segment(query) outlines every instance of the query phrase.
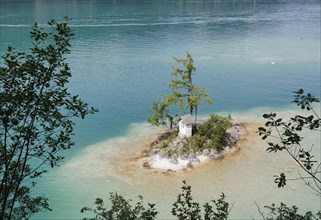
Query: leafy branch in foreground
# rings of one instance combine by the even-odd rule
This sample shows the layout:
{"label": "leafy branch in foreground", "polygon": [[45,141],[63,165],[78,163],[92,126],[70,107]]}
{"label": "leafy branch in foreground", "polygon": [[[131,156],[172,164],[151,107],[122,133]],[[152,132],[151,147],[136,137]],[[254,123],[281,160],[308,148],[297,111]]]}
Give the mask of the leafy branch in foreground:
{"label": "leafy branch in foreground", "polygon": [[[191,193],[191,186],[187,185],[185,180],[183,181],[183,185],[181,188],[183,193],[178,194],[177,199],[173,206],[171,213],[176,216],[178,220],[202,220],[201,214],[201,210],[199,202],[194,202]],[[204,220],[226,220],[228,217],[230,211],[229,207],[229,203],[225,201],[225,196],[223,192],[218,200],[211,200],[214,204],[215,208],[209,203],[205,203],[203,207],[204,207]]]}
{"label": "leafy branch in foreground", "polygon": [[[264,127],[258,127],[259,133],[263,140],[270,138],[277,138],[278,142],[268,142],[269,147],[267,149],[268,152],[273,152],[286,151],[291,158],[299,165],[302,171],[304,171],[304,176],[299,172],[300,179],[302,179],[306,185],[321,195],[321,162],[316,159],[314,155],[312,155],[312,149],[306,149],[301,143],[304,135],[300,134],[304,131],[320,132],[321,120],[320,116],[314,108],[314,103],[319,103],[319,99],[309,93],[305,94],[303,89],[297,90],[299,91],[294,92],[295,96],[293,103],[296,103],[301,109],[313,113],[307,116],[299,115],[292,117],[287,121],[285,121],[281,118],[277,118],[277,113],[264,114],[263,117],[267,120]],[[280,176],[276,176],[275,181],[278,185],[278,187],[285,187],[287,178],[285,174],[281,172]]]}
{"label": "leafy branch in foreground", "polygon": [[122,196],[115,193],[110,193],[110,200],[112,204],[110,209],[105,208],[103,200],[99,198],[96,199],[95,204],[96,208],[85,207],[81,209],[81,213],[90,212],[94,214],[95,216],[91,218],[85,218],[82,220],[116,220],[120,219],[133,220],[151,220],[155,219],[158,213],[155,208],[155,204],[148,203],[148,207],[143,207],[143,197],[139,195],[139,200],[134,207],[130,204],[131,200],[127,200]]}
{"label": "leafy branch in foreground", "polygon": [[285,204],[281,202],[279,206],[276,206],[274,203],[270,206],[264,206],[268,211],[267,217],[258,207],[258,209],[260,214],[263,219],[264,220],[290,220],[317,220],[317,219],[321,220],[321,211],[318,211],[315,216],[311,211],[307,211],[304,215],[298,213],[298,207],[295,206],[289,207]]}
{"label": "leafy branch in foreground", "polygon": [[[89,212],[95,216],[89,218],[85,218],[82,220],[117,220],[121,219],[132,220],[152,220],[157,218],[158,212],[155,208],[155,204],[148,203],[147,207],[143,207],[143,197],[140,195],[139,200],[134,207],[130,204],[131,200],[127,200],[122,196],[115,193],[111,193],[110,200],[112,204],[109,209],[105,207],[102,199],[97,198],[95,204],[96,208],[85,207],[81,209],[81,213]],[[191,195],[191,186],[187,186],[186,181],[183,181],[182,193],[178,194],[177,201],[173,205],[171,212],[178,220],[201,220],[201,210],[199,202],[194,202]],[[228,216],[231,209],[229,209],[229,203],[225,201],[225,196],[223,192],[218,200],[212,200],[214,207],[209,203],[204,203],[204,220],[226,220]]]}
{"label": "leafy branch in foreground", "polygon": [[0,184],[0,219],[27,219],[34,214],[42,210],[50,210],[48,200],[42,196],[31,197],[31,190],[36,184],[36,178],[47,172],[48,168],[57,166],[64,158],[58,154],[74,145],[71,139],[74,123],[72,119],[76,117],[84,118],[87,114],[96,113],[97,109],[91,108],[76,95],[71,95],[67,90],[66,86],[71,76],[70,68],[65,58],[70,52],[70,41],[73,35],[68,25],[69,18],[60,23],[53,20],[48,23],[50,32],[46,32],[35,23],[30,34],[34,41],[31,53],[21,52],[9,47],[6,53],[2,56],[3,64],[0,68]]}

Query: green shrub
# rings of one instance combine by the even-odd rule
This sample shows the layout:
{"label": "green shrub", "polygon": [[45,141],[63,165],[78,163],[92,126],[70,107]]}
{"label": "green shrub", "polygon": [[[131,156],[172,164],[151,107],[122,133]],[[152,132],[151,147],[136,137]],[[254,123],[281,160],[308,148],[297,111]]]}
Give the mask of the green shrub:
{"label": "green shrub", "polygon": [[219,149],[224,146],[224,142],[226,135],[226,131],[232,124],[232,120],[230,116],[226,117],[221,116],[214,114],[210,114],[210,118],[206,122],[202,124],[196,125],[193,128],[194,133],[192,137],[180,141],[183,143],[184,147],[185,148],[181,149],[172,146],[173,142],[178,136],[178,131],[174,131],[165,138],[167,139],[161,141],[159,148],[161,149],[169,156],[176,154],[177,155],[183,155],[188,156],[189,153],[194,152],[192,153],[200,152],[205,149]]}
{"label": "green shrub", "polygon": [[195,126],[194,129],[194,133],[192,137],[190,139],[186,140],[186,147],[190,149],[195,152],[200,151],[206,149],[213,149],[211,148],[217,149],[221,148],[224,144],[224,140],[226,135],[226,131],[231,125],[232,127],[232,120],[230,116],[226,117],[221,116],[214,114],[210,114],[210,118],[203,124]]}

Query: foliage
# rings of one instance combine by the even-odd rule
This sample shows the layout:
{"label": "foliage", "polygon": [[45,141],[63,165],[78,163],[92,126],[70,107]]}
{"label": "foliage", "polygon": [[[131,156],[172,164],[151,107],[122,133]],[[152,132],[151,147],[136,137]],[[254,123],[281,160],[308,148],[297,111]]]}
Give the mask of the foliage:
{"label": "foliage", "polygon": [[156,126],[160,126],[161,125],[166,126],[168,123],[171,130],[173,127],[174,118],[169,112],[169,106],[167,102],[166,104],[166,97],[162,97],[164,98],[161,100],[153,101],[153,105],[152,109],[153,115],[147,118],[147,121],[151,124]]}
{"label": "foliage", "polygon": [[199,203],[193,201],[191,194],[191,186],[188,186],[184,180],[183,182],[183,186],[181,187],[182,191],[182,193],[178,194],[176,203],[173,203],[173,207],[171,213],[175,216],[176,216],[178,220],[200,220],[201,218],[201,209]]}
{"label": "foliage", "polygon": [[232,120],[231,116],[225,117],[214,114],[210,114],[210,118],[203,124],[195,126],[193,130],[195,131],[192,137],[184,140],[184,149],[187,153],[192,152],[199,152],[205,149],[219,149],[224,146],[225,142],[226,135],[226,131],[232,124]]}
{"label": "foliage", "polygon": [[[295,96],[294,102],[302,109],[313,113],[307,116],[299,115],[292,117],[287,121],[285,121],[281,118],[277,118],[276,112],[262,115],[267,121],[264,127],[259,127],[259,135],[264,139],[277,137],[279,141],[277,142],[268,142],[269,147],[267,149],[268,152],[273,152],[286,151],[291,158],[297,163],[305,174],[303,175],[299,172],[300,177],[304,182],[305,184],[318,193],[321,194],[321,180],[320,176],[321,172],[321,162],[316,160],[314,156],[311,153],[311,149],[304,148],[301,144],[303,137],[302,132],[307,130],[320,133],[321,119],[317,112],[314,110],[313,103],[319,103],[319,99],[318,99],[309,93],[305,94],[303,89],[294,92]],[[286,177],[284,173],[281,173],[280,176],[276,176],[275,181],[278,185],[278,187],[284,187],[286,184]]]}
{"label": "foliage", "polygon": [[195,108],[195,111],[197,111],[198,103],[204,100],[211,104],[212,100],[208,96],[204,88],[193,85],[192,80],[192,75],[194,75],[196,70],[192,56],[186,51],[186,59],[174,58],[177,63],[181,63],[183,66],[182,70],[181,68],[173,67],[173,70],[171,74],[174,77],[180,77],[177,79],[172,79],[169,86],[172,91],[171,100],[172,98],[172,103],[178,103],[179,109],[189,109],[189,112],[192,116]]}
{"label": "foliage", "polygon": [[[194,133],[191,137],[181,140],[177,140],[177,132],[175,131],[169,136],[164,140],[162,140],[160,148],[169,156],[174,155],[183,155],[188,156],[192,152],[194,153],[201,152],[206,149],[215,149],[219,150],[226,145],[226,131],[232,124],[232,120],[231,116],[225,117],[214,114],[210,114],[210,118],[206,122],[202,124],[195,125],[193,129]],[[178,147],[182,145],[184,147]]]}
{"label": "foliage", "polygon": [[225,194],[223,193],[219,196],[221,197],[217,200],[212,200],[212,201],[216,207],[216,211],[212,209],[214,208],[208,203],[205,203],[204,208],[204,212],[205,212],[204,216],[204,220],[227,220],[229,213],[232,210],[230,209],[229,208],[229,203],[225,201]]}
{"label": "foliage", "polygon": [[199,125],[196,129],[196,136],[198,136],[202,138],[200,142],[201,146],[200,144],[201,149],[219,148],[223,146],[226,135],[226,131],[231,125],[232,127],[232,120],[231,116],[225,117],[214,114],[210,114],[210,118],[203,124]]}
{"label": "foliage", "polygon": [[[97,198],[94,204],[96,206],[95,208],[85,207],[81,209],[81,213],[88,212],[96,216],[82,219],[85,220],[117,220],[121,219],[128,220],[151,220],[156,219],[158,212],[155,208],[155,204],[148,203],[148,207],[143,207],[143,197],[139,195],[139,200],[134,207],[131,204],[131,200],[127,200],[122,196],[115,193],[110,193],[110,197],[111,205],[110,209],[106,208],[102,199]],[[182,192],[178,195],[177,200],[173,205],[171,213],[176,216],[178,220],[201,220],[201,208],[199,203],[193,201],[191,194],[191,186],[187,186],[186,181],[183,181]],[[225,196],[223,192],[218,200],[212,200],[214,207],[208,203],[204,203],[204,220],[226,220],[230,212],[229,207],[229,203],[225,201]]]}
{"label": "foliage", "polygon": [[265,207],[268,211],[268,216],[265,216],[261,211],[260,213],[264,220],[289,220],[287,219],[296,220],[314,220],[321,219],[321,211],[319,211],[316,215],[316,216],[310,211],[307,212],[303,215],[302,215],[298,213],[298,209],[296,206],[288,207],[286,204],[282,203],[278,207],[274,204],[273,204],[270,206],[265,206]]}
{"label": "foliage", "polygon": [[[183,181],[183,185],[181,188],[183,193],[178,194],[177,199],[173,206],[171,213],[176,216],[178,220],[202,220],[201,213],[201,209],[199,203],[193,201],[191,194],[191,186],[187,186],[186,181]],[[209,203],[205,203],[203,207],[204,207],[204,220],[226,220],[230,212],[229,207],[229,203],[225,201],[225,196],[222,192],[222,194],[218,200],[212,200],[215,206],[215,211]]]}
{"label": "foliage", "polygon": [[48,200],[42,196],[31,197],[31,190],[35,185],[36,178],[47,172],[48,168],[58,166],[63,159],[58,153],[71,147],[73,143],[71,139],[74,123],[72,119],[76,117],[84,118],[87,114],[96,112],[96,109],[91,108],[77,96],[71,96],[66,87],[72,72],[65,60],[65,56],[70,53],[70,40],[73,34],[68,25],[68,17],[62,23],[53,20],[48,22],[51,32],[47,32],[35,23],[30,34],[34,41],[30,53],[22,52],[9,47],[3,58],[3,64],[0,68],[0,177],[1,181],[0,190],[0,219],[27,219],[32,215],[42,210],[50,210]]}
{"label": "foliage", "polygon": [[153,125],[159,126],[160,125],[165,125],[169,124],[170,129],[172,129],[175,117],[169,112],[170,106],[177,106],[178,110],[189,109],[191,116],[195,111],[195,117],[197,117],[197,110],[199,103],[203,101],[207,101],[208,105],[212,103],[212,99],[208,97],[208,96],[204,88],[196,86],[192,83],[192,75],[194,75],[196,70],[192,57],[187,51],[187,55],[186,59],[179,59],[174,57],[176,62],[183,65],[183,68],[173,67],[173,70],[171,74],[174,78],[170,80],[169,87],[172,92],[170,95],[165,95],[159,100],[153,102],[152,112],[152,116],[148,117],[147,121]]}
{"label": "foliage", "polygon": [[121,219],[132,220],[151,220],[155,219],[158,213],[155,208],[155,204],[148,203],[148,207],[147,208],[143,206],[143,197],[139,195],[139,200],[134,207],[130,204],[131,200],[127,200],[122,196],[115,193],[110,193],[110,200],[112,204],[110,210],[104,207],[104,203],[102,199],[97,198],[94,204],[95,204],[96,208],[92,208],[86,207],[82,208],[81,211],[83,213],[88,211],[94,213],[95,217],[89,218],[85,218],[82,220],[117,220]]}

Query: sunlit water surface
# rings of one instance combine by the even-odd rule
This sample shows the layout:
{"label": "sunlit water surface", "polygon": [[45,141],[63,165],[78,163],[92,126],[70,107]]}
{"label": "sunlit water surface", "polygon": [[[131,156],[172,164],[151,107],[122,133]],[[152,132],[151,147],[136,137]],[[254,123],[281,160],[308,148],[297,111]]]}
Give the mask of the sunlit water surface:
{"label": "sunlit water surface", "polygon": [[[108,198],[109,192],[114,191],[133,199],[142,194],[147,202],[156,203],[161,218],[171,218],[170,208],[180,190],[182,180],[186,179],[192,187],[195,200],[203,202],[216,198],[221,192],[225,193],[229,202],[235,203],[231,213],[231,219],[246,219],[259,217],[254,200],[261,206],[281,201],[315,211],[320,209],[320,199],[301,182],[290,182],[285,189],[278,189],[273,182],[273,175],[284,172],[291,176],[297,174],[297,166],[283,154],[266,154],[266,143],[261,141],[256,133],[256,128],[262,125],[261,114],[276,110],[286,116],[297,111],[289,103],[292,99],[292,92],[302,87],[320,97],[320,1],[173,1],[157,0],[135,1],[81,1],[18,1],[0,0],[0,47],[2,55],[7,46],[11,45],[20,50],[28,50],[32,44],[28,36],[31,24],[36,21],[42,25],[53,18],[59,20],[66,15],[72,18],[70,24],[75,33],[72,43],[72,54],[67,58],[73,73],[69,89],[100,110],[97,114],[77,123],[74,148],[65,153],[66,159],[61,167],[51,170],[38,184],[37,191],[47,196],[54,211],[36,215],[33,219],[79,219],[86,216],[80,214],[80,207],[91,205],[96,197]],[[220,161],[213,161],[191,171],[168,174],[142,169],[137,160],[140,151],[158,131],[145,123],[152,101],[169,92],[167,85],[170,78],[171,66],[175,65],[172,56],[184,57],[187,50],[193,55],[197,71],[193,79],[196,84],[207,88],[214,101],[212,106],[202,105],[200,113],[218,112],[226,115],[230,113],[236,120],[248,123],[248,134],[240,144],[241,148],[239,152]],[[306,146],[320,146],[320,134],[308,134]],[[320,155],[320,149],[316,148],[316,155]]]}

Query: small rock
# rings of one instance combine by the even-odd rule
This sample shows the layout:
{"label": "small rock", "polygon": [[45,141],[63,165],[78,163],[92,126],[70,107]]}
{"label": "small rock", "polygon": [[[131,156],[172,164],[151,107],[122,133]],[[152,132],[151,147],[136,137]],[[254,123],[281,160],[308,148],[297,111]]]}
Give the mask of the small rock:
{"label": "small rock", "polygon": [[181,155],[180,154],[179,159],[184,160],[188,159],[187,158],[186,155]]}
{"label": "small rock", "polygon": [[184,145],[181,141],[177,146],[178,149],[180,150],[184,148]]}
{"label": "small rock", "polygon": [[193,165],[199,164],[201,162],[199,158],[198,157],[196,157],[194,158],[193,159],[191,162],[193,163]]}
{"label": "small rock", "polygon": [[214,154],[210,154],[209,157],[211,160],[216,160],[218,156]]}
{"label": "small rock", "polygon": [[157,154],[160,150],[156,148],[152,149],[151,149],[150,153],[153,155]]}
{"label": "small rock", "polygon": [[201,162],[199,158],[197,157],[194,158],[187,163],[186,167],[190,168],[194,168],[193,167]]}
{"label": "small rock", "polygon": [[211,155],[215,155],[219,153],[218,152],[216,149],[211,149],[209,154]]}
{"label": "small rock", "polygon": [[186,167],[191,168],[195,167],[193,166],[193,162],[191,161],[189,161],[186,166]]}
{"label": "small rock", "polygon": [[211,148],[210,153],[209,155],[210,159],[214,160],[218,158],[219,154],[219,153],[216,149],[212,149]]}
{"label": "small rock", "polygon": [[162,150],[161,149],[158,153],[159,157],[162,158],[167,158],[167,154]]}
{"label": "small rock", "polygon": [[175,146],[175,144],[171,142],[172,143],[169,143],[167,147],[170,148],[176,147]]}
{"label": "small rock", "polygon": [[210,153],[211,152],[207,149],[204,149],[202,152],[203,157],[204,156],[208,156]]}
{"label": "small rock", "polygon": [[170,160],[170,162],[174,164],[178,164],[178,158],[176,156],[172,156]]}
{"label": "small rock", "polygon": [[216,160],[220,159],[224,157],[223,154],[210,154],[209,158],[210,156],[210,159],[215,160]]}
{"label": "small rock", "polygon": [[188,157],[188,160],[191,160],[195,158],[196,156],[196,154],[194,153],[190,153]]}
{"label": "small rock", "polygon": [[144,157],[148,157],[149,156],[149,152],[146,150],[145,150],[141,152],[141,156]]}
{"label": "small rock", "polygon": [[149,163],[150,162],[144,162],[143,164],[143,168],[147,169],[151,169],[151,167]]}

